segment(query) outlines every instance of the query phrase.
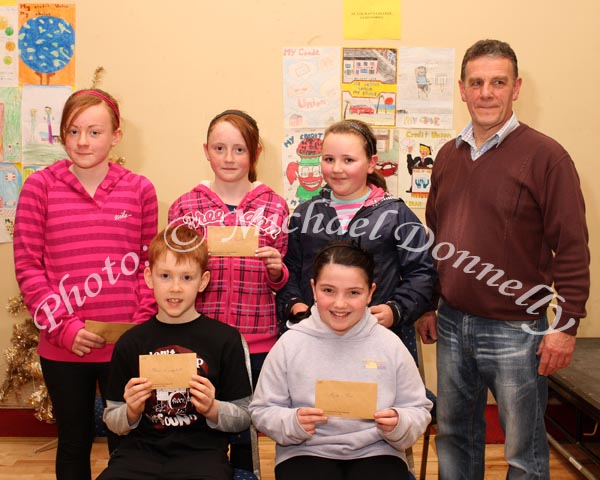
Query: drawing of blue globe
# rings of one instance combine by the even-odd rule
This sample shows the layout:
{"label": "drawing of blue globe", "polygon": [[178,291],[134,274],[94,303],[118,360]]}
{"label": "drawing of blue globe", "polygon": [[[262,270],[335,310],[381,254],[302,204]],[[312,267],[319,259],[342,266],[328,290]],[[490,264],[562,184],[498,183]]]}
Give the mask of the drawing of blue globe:
{"label": "drawing of blue globe", "polygon": [[64,68],[70,61],[74,53],[75,36],[73,27],[66,20],[52,16],[39,16],[28,20],[20,29],[18,38],[19,54],[23,62],[34,71],[41,73],[54,73]]}

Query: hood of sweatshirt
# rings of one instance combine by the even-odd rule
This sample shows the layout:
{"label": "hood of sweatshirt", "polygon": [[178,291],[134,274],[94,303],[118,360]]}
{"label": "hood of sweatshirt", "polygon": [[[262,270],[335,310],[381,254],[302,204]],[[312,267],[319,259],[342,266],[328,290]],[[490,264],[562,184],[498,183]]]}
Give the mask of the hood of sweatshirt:
{"label": "hood of sweatshirt", "polygon": [[[368,184],[371,191],[368,198],[364,203],[365,207],[376,205],[382,201],[388,199],[392,199],[397,200],[397,199],[381,188],[376,186],[372,184]],[[327,185],[325,185],[319,193],[319,195],[313,198],[321,198],[330,201],[332,192],[332,188]]]}
{"label": "hood of sweatshirt", "polygon": [[[69,169],[73,162],[68,159],[63,159],[55,163],[43,170],[45,175],[51,175],[56,183],[63,183],[72,189],[79,192],[86,192],[78,179]],[[127,169],[113,162],[109,162],[109,169],[105,177],[100,184],[98,188],[108,192],[112,190],[116,184],[120,181],[122,177],[130,173]]]}
{"label": "hood of sweatshirt", "polygon": [[359,340],[365,338],[370,337],[374,330],[379,327],[377,320],[370,312],[369,308],[366,308],[360,320],[349,330],[342,335],[339,335],[330,328],[320,317],[317,306],[313,305],[311,308],[311,316],[304,320],[296,324],[288,322],[287,327],[291,330],[315,337],[345,340]]}
{"label": "hood of sweatshirt", "polygon": [[[258,181],[252,182],[252,188],[242,199],[237,207],[238,209],[245,210],[252,207],[252,204],[255,199],[266,193],[271,191],[270,187]],[[224,203],[211,189],[211,180],[204,180],[191,191],[203,195],[215,207],[222,208],[226,208]]]}

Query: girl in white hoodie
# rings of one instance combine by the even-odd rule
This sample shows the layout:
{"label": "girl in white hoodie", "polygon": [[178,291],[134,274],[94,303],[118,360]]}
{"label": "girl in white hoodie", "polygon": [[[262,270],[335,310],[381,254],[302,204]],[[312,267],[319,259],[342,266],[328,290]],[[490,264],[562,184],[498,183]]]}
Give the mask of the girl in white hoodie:
{"label": "girl in white hoodie", "polygon": [[[414,444],[430,421],[431,402],[425,397],[425,390],[414,361],[402,342],[395,334],[379,324],[367,307],[376,286],[373,282],[374,263],[371,254],[351,243],[335,242],[322,249],[315,259],[311,283],[316,301],[308,318],[297,324],[288,324],[289,330],[278,341],[268,355],[262,370],[250,409],[255,427],[277,442],[275,472],[277,480],[311,479],[342,480],[364,479],[376,472],[378,479],[410,479],[404,450]],[[377,383],[377,407],[372,419],[351,419],[324,415],[323,409],[315,408],[315,386],[318,379]]]}

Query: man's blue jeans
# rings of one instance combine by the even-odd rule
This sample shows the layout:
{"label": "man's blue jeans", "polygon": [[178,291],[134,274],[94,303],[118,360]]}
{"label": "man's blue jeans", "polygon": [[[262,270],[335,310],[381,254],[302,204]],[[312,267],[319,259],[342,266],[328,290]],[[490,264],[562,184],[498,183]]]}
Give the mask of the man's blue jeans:
{"label": "man's blue jeans", "polygon": [[507,322],[473,316],[453,309],[442,303],[438,311],[437,371],[438,375],[437,410],[438,432],[436,442],[441,480],[484,480],[486,425],[484,415],[489,387],[497,402],[500,422],[505,434],[505,457],[509,465],[507,479],[549,479],[549,452],[543,416],[547,402],[547,378],[537,373],[539,358],[535,355],[543,336],[526,333],[521,327],[525,323],[534,331],[543,331],[548,327],[545,316],[537,320]]}

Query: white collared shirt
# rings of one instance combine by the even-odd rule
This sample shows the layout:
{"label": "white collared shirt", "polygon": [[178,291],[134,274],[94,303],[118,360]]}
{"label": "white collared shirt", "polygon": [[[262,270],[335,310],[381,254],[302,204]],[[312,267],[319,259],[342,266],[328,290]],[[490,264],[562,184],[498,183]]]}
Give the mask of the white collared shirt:
{"label": "white collared shirt", "polygon": [[493,147],[498,147],[510,133],[520,126],[515,114],[514,111],[509,120],[502,126],[500,130],[491,137],[479,148],[476,145],[473,132],[473,126],[471,121],[458,136],[455,143],[457,148],[459,147],[461,142],[467,143],[471,149],[471,157],[473,162]]}

